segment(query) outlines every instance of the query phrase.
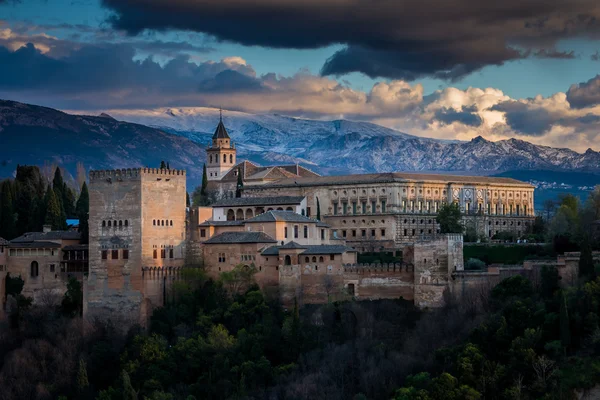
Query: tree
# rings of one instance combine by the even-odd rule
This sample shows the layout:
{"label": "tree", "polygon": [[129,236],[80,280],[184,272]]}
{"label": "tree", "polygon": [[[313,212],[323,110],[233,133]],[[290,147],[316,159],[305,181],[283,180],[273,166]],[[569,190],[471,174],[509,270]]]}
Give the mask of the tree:
{"label": "tree", "polygon": [[13,205],[13,190],[11,182],[9,180],[5,180],[0,187],[0,236],[8,240],[13,239],[16,235],[16,220]]}
{"label": "tree", "polygon": [[56,192],[52,188],[48,187],[46,198],[46,205],[45,224],[50,225],[53,230],[59,230],[64,226],[65,222],[62,215]]}
{"label": "tree", "polygon": [[72,317],[77,316],[81,316],[82,312],[83,300],[83,295],[82,286],[80,282],[75,278],[70,278],[67,284],[67,291],[66,291],[61,304],[62,309],[64,313]]}
{"label": "tree", "polygon": [[189,192],[186,191],[186,207],[190,207],[191,203],[190,204],[190,199]]}
{"label": "tree", "polygon": [[170,170],[170,166],[168,160],[166,164],[166,169],[169,170]]}
{"label": "tree", "polygon": [[203,171],[201,189],[200,194],[205,197],[207,196],[207,191],[208,181],[206,165],[204,162],[203,167]]}
{"label": "tree", "polygon": [[160,169],[166,169],[166,165],[165,161],[161,161],[160,165]]}
{"label": "tree", "polygon": [[441,206],[436,219],[440,225],[440,229],[441,233],[463,233],[463,226],[461,222],[461,214],[459,206],[456,202],[451,204],[445,204]]}
{"label": "tree", "polygon": [[321,219],[321,214],[319,198],[317,196],[316,200],[317,212],[317,217],[316,217],[319,222]]}
{"label": "tree", "polygon": [[222,272],[220,275],[220,279],[223,284],[228,288],[230,293],[233,295],[241,293],[241,291],[248,287],[254,280],[254,276],[258,271],[253,263],[249,267],[241,264],[237,265],[230,271]]}
{"label": "tree", "polygon": [[550,199],[546,200],[545,200],[543,204],[543,208],[545,216],[546,221],[550,221],[551,218],[556,208],[556,204],[554,200]]}
{"label": "tree", "polygon": [[77,388],[80,394],[81,393],[85,393],[89,387],[89,382],[87,374],[87,367],[85,362],[81,357],[79,360],[79,366],[77,376]]}
{"label": "tree", "polygon": [[588,240],[585,238],[581,244],[581,248],[579,262],[579,276],[586,280],[593,280],[595,277],[595,268],[592,251],[592,247]]}
{"label": "tree", "polygon": [[237,181],[235,198],[240,198],[242,193],[244,183],[243,185],[242,171],[241,168],[238,168]]}
{"label": "tree", "polygon": [[561,299],[559,316],[560,324],[560,336],[561,342],[565,350],[569,347],[571,342],[569,317],[567,304],[566,297],[563,290],[561,293]]}
{"label": "tree", "polygon": [[122,376],[123,396],[123,400],[136,400],[138,399],[137,394],[132,385],[131,382],[130,378],[128,374],[124,369],[122,372]]}
{"label": "tree", "polygon": [[79,220],[79,231],[81,234],[81,244],[87,244],[89,240],[89,194],[86,182],[84,182],[82,186],[80,195],[77,201],[76,208],[76,213]]}

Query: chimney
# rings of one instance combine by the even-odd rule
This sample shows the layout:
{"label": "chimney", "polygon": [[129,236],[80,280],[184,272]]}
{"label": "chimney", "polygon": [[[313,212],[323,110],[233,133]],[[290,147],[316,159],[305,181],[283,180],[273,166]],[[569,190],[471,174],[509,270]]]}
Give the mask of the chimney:
{"label": "chimney", "polygon": [[43,225],[43,233],[47,233],[52,231],[52,229],[51,225]]}

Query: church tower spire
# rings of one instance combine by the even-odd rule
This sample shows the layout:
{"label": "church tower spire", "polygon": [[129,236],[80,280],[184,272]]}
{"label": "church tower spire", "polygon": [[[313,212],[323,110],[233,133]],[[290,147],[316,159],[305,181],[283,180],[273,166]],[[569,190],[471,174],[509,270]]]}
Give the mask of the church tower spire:
{"label": "church tower spire", "polygon": [[207,149],[207,172],[209,181],[214,180],[219,180],[228,172],[232,169],[236,162],[236,149],[227,131],[223,122],[222,111],[222,107],[219,110],[219,122],[212,137],[212,144]]}

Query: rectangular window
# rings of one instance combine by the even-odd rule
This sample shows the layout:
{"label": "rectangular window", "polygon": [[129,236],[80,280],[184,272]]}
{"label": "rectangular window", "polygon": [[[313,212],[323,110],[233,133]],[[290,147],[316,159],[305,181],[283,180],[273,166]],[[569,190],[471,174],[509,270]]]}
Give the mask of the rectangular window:
{"label": "rectangular window", "polygon": [[385,237],[386,232],[385,229],[381,229],[381,236],[384,237]]}
{"label": "rectangular window", "polygon": [[374,237],[376,236],[376,231],[377,230],[373,229],[371,231],[371,236]]}
{"label": "rectangular window", "polygon": [[498,206],[496,203],[495,208],[495,212],[493,213],[497,215],[498,213]]}
{"label": "rectangular window", "polygon": [[405,213],[406,211],[406,200],[403,200],[402,203],[402,208]]}
{"label": "rectangular window", "polygon": [[112,250],[112,254],[111,258],[114,259],[118,259],[118,254],[119,254],[118,250]]}
{"label": "rectangular window", "polygon": [[516,205],[516,215],[519,216],[520,214],[520,206],[518,205]]}
{"label": "rectangular window", "polygon": [[413,212],[415,211],[415,208],[414,201],[411,200],[410,203],[410,211]]}
{"label": "rectangular window", "polygon": [[385,212],[386,210],[386,200],[381,200],[381,212]]}
{"label": "rectangular window", "polygon": [[435,202],[434,205],[434,213],[437,213],[438,211],[438,202]]}
{"label": "rectangular window", "polygon": [[169,250],[169,258],[173,259],[174,257],[174,250],[175,249],[171,248]]}
{"label": "rectangular window", "polygon": [[467,202],[465,205],[465,210],[468,215],[470,212],[470,203]]}
{"label": "rectangular window", "polygon": [[406,228],[405,230],[404,228],[404,236],[407,236],[407,232],[408,233]]}
{"label": "rectangular window", "polygon": [[299,225],[295,225],[294,228],[294,238],[298,238],[299,237],[298,226]]}
{"label": "rectangular window", "polygon": [[307,207],[307,217],[310,217],[311,213],[311,208],[309,207]]}
{"label": "rectangular window", "polygon": [[338,203],[333,203],[333,209],[334,215],[337,215],[338,213]]}
{"label": "rectangular window", "polygon": [[345,239],[347,236],[347,231],[346,230],[342,230],[342,235]]}
{"label": "rectangular window", "polygon": [[514,214],[513,213],[513,206],[511,203],[510,208],[510,215]]}
{"label": "rectangular window", "polygon": [[157,249],[154,249],[153,252],[153,259],[157,259]]}
{"label": "rectangular window", "polygon": [[524,205],[523,208],[523,214],[526,215],[527,215],[527,205]]}
{"label": "rectangular window", "polygon": [[418,211],[421,212],[422,212],[423,208],[423,202],[421,201],[419,201],[418,206]]}
{"label": "rectangular window", "polygon": [[343,203],[342,204],[343,210],[343,214],[346,215],[348,213],[347,210],[348,212],[347,207],[347,203],[345,202]]}
{"label": "rectangular window", "polygon": [[166,252],[164,248],[162,249],[161,250],[161,259],[165,259],[166,257]]}
{"label": "rectangular window", "polygon": [[416,230],[414,229],[412,229],[412,236],[414,236],[416,232]]}
{"label": "rectangular window", "polygon": [[55,272],[55,266],[54,264],[50,264],[50,272]]}
{"label": "rectangular window", "polygon": [[356,237],[356,230],[352,230],[352,236],[355,237]]}
{"label": "rectangular window", "polygon": [[488,215],[491,214],[491,205],[489,202],[487,205],[487,213]]}
{"label": "rectangular window", "polygon": [[372,211],[370,212],[375,213],[376,213],[376,201],[372,201],[371,205]]}
{"label": "rectangular window", "polygon": [[367,204],[366,202],[362,202],[362,214],[366,214],[367,212]]}
{"label": "rectangular window", "polygon": [[129,257],[129,251],[127,249],[123,249],[125,250],[122,250],[122,258],[124,259],[128,259]]}
{"label": "rectangular window", "polygon": [[303,230],[304,238],[308,238],[308,226],[304,225]]}
{"label": "rectangular window", "polygon": [[101,253],[101,258],[102,260],[106,260],[107,258],[107,250],[102,250]]}
{"label": "rectangular window", "polygon": [[200,231],[200,235],[202,238],[206,237],[206,229],[201,229]]}
{"label": "rectangular window", "polygon": [[364,229],[361,230],[361,235],[362,237],[366,237],[366,230]]}
{"label": "rectangular window", "polygon": [[335,255],[333,254],[330,255],[330,260],[334,260],[335,259]]}
{"label": "rectangular window", "polygon": [[429,200],[426,204],[428,214],[431,210],[431,203]]}
{"label": "rectangular window", "polygon": [[321,240],[325,240],[325,229],[321,229]]}
{"label": "rectangular window", "polygon": [[288,228],[286,227],[284,227],[284,236],[287,240],[288,236]]}

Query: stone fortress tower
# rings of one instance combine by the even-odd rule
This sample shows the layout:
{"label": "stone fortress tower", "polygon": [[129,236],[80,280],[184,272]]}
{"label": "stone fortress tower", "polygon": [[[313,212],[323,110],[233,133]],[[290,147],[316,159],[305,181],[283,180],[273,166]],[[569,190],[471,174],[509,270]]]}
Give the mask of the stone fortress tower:
{"label": "stone fortress tower", "polygon": [[89,275],[84,292],[84,315],[89,318],[112,316],[119,316],[133,323],[140,322],[143,326],[153,306],[161,305],[161,293],[149,293],[151,286],[144,282],[144,269],[167,271],[183,266],[185,250],[186,198],[186,173],[182,170],[139,168],[107,171],[91,171],[89,175],[90,214],[89,219]]}
{"label": "stone fortress tower", "polygon": [[212,144],[206,149],[207,155],[207,172],[208,180],[211,181],[221,180],[236,164],[236,150],[222,121],[222,113],[221,111],[219,123],[212,137]]}

